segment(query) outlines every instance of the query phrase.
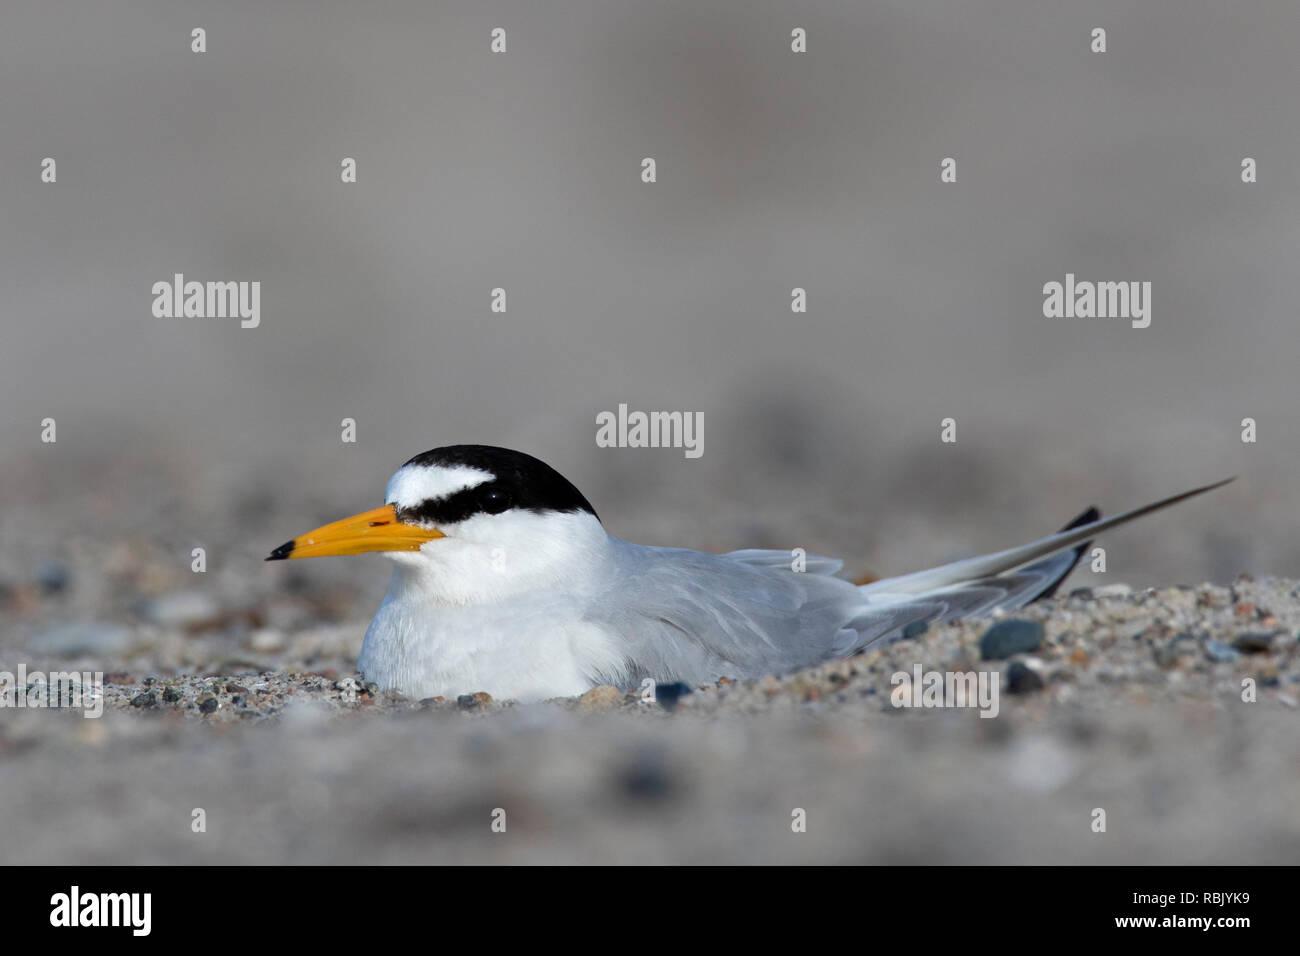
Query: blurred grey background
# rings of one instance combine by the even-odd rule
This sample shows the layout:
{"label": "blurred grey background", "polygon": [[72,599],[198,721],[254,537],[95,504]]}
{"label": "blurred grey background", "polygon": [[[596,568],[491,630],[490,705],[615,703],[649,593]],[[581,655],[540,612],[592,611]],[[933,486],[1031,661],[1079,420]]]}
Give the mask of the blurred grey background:
{"label": "blurred grey background", "polygon": [[[616,535],[709,550],[793,545],[846,557],[853,572],[893,573],[1046,534],[1090,502],[1112,512],[1233,473],[1237,485],[1108,538],[1111,582],[1188,583],[1246,572],[1295,574],[1300,565],[1294,475],[1297,332],[1293,290],[1300,156],[1300,6],[1252,2],[1248,16],[1216,0],[1041,5],[1017,2],[230,3],[9,3],[0,17],[0,278],[5,316],[0,363],[0,578],[20,580],[71,549],[151,548],[187,579],[190,547],[208,546],[213,587],[273,592],[290,572],[318,582],[356,578],[356,618],[378,603],[387,566],[377,558],[268,569],[259,560],[271,547],[319,522],[379,504],[386,477],[411,455],[443,443],[474,442],[514,446],[548,460],[586,492]],[[262,282],[262,327],[244,331],[235,320],[153,318],[151,285],[179,271],[191,279]],[[705,454],[596,448],[595,414],[619,405],[704,412]],[[1153,323],[1042,317],[1042,285],[1066,276],[1153,283]],[[939,443],[939,420],[958,418],[958,444]],[[1259,183],[1240,183],[1242,157],[1258,159]],[[808,289],[809,313],[790,313],[792,287]],[[341,158],[357,158],[359,183],[340,183]],[[1108,29],[1108,53],[1089,52],[1092,27]],[[1240,443],[1244,416],[1259,421],[1259,444]],[[490,289],[507,289],[508,314],[489,311]],[[58,420],[58,444],[40,444],[43,417]],[[507,30],[508,53],[489,53],[491,28]],[[809,53],[790,53],[792,28],[807,29]],[[940,184],[939,162],[957,158],[957,183]],[[357,419],[358,443],[339,442],[342,418]],[[39,181],[43,157],[57,159],[58,184]],[[644,156],[657,159],[659,182],[640,183]],[[206,28],[208,52],[190,52],[191,28]]]}

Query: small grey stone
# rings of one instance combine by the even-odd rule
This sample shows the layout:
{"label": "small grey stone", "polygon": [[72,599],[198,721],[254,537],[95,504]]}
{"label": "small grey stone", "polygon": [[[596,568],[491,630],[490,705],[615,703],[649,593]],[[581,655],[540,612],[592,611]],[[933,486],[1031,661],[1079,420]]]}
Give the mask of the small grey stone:
{"label": "small grey stone", "polygon": [[1013,694],[1022,694],[1034,692],[1040,690],[1044,687],[1044,681],[1039,672],[1020,661],[1014,661],[1006,669],[1005,678],[1008,691]]}
{"label": "small grey stone", "polygon": [[471,694],[458,695],[457,702],[458,707],[463,710],[471,710],[478,707],[479,703],[475,696]]}
{"label": "small grey stone", "polygon": [[1071,590],[1068,595],[1069,598],[1076,599],[1083,601],[1092,600],[1094,597],[1093,589],[1089,587],[1079,587]]}
{"label": "small grey stone", "polygon": [[1221,641],[1215,640],[1208,640],[1205,645],[1206,656],[1212,661],[1221,662],[1233,661],[1239,658],[1240,654],[1235,648]]}
{"label": "small grey stone", "polygon": [[36,569],[35,580],[45,595],[59,594],[66,590],[70,577],[69,569],[60,562],[46,562]]}
{"label": "small grey stone", "polygon": [[199,698],[198,707],[201,713],[206,715],[215,712],[220,706],[220,702],[218,698],[213,695],[206,694]]}
{"label": "small grey stone", "polygon": [[1039,649],[1046,633],[1041,622],[1022,620],[1007,620],[996,623],[989,628],[982,637],[980,643],[982,659],[987,660],[1006,659],[1018,653],[1027,653]]}
{"label": "small grey stone", "polygon": [[184,695],[177,689],[173,687],[167,687],[163,692],[163,701],[169,703],[175,703],[182,700]]}
{"label": "small grey stone", "polygon": [[905,625],[902,631],[902,639],[909,639],[918,637],[928,631],[929,627],[928,621],[920,620],[914,620]]}
{"label": "small grey stone", "polygon": [[150,692],[142,693],[138,695],[131,700],[131,705],[138,708],[155,708],[158,704],[158,700],[156,694],[150,690]]}
{"label": "small grey stone", "polygon": [[163,595],[145,603],[143,610],[144,616],[155,623],[165,626],[176,627],[183,627],[216,617],[220,611],[216,601],[208,595],[198,591],[180,591]]}

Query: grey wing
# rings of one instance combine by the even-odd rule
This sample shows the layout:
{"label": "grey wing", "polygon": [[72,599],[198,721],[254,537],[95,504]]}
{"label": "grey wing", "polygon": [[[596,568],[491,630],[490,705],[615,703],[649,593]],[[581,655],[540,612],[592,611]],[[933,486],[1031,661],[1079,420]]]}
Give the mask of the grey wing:
{"label": "grey wing", "polygon": [[587,618],[620,639],[624,660],[615,674],[590,675],[610,683],[641,676],[700,683],[723,676],[747,677],[784,672],[897,639],[914,622],[934,623],[1016,608],[1053,592],[1097,534],[1227,484],[1223,480],[1104,519],[1091,508],[1056,534],[1016,547],[857,587],[833,576],[840,564],[830,559],[808,556],[802,573],[794,571],[793,555],[780,551],[742,551],[723,556],[676,549],[647,548],[622,542],[610,591],[594,599]]}
{"label": "grey wing", "polygon": [[836,575],[843,567],[844,561],[823,556],[808,554],[796,555],[794,551],[748,549],[728,552],[723,557],[760,567],[770,568],[776,570],[793,571],[797,563],[802,566],[802,573],[830,576]]}
{"label": "grey wing", "polygon": [[[673,549],[644,548],[625,544],[627,550],[618,565],[625,570],[616,583],[616,595],[594,603],[588,618],[621,636],[628,656],[625,676],[703,683],[722,677],[742,678],[789,672],[835,655],[839,647],[857,636],[846,624],[866,605],[857,587],[828,573],[800,573],[789,570],[790,556],[784,552],[741,552],[739,557]],[[825,559],[816,566],[826,569],[836,562]]]}
{"label": "grey wing", "polygon": [[623,571],[608,599],[593,601],[586,619],[619,636],[626,660],[617,672],[588,675],[597,682],[623,684],[644,678],[702,684],[724,677],[747,678],[788,672],[900,638],[908,624],[941,622],[1026,603],[1061,576],[1075,560],[1072,552],[1060,554],[1018,572],[920,594],[877,592],[867,597],[862,589],[832,575],[838,562],[824,558],[808,563],[821,573],[791,571],[788,553],[756,551],[719,555],[676,549],[644,548],[624,543],[626,551],[617,564]]}
{"label": "grey wing", "polygon": [[[868,605],[844,621],[836,640],[827,653],[832,656],[841,656],[901,638],[908,624],[921,623],[930,624],[983,615],[995,610],[1014,610],[1042,597],[1049,596],[1072,569],[1090,542],[1085,543],[1015,572],[984,578],[929,592],[894,594],[882,590],[871,594]],[[792,556],[784,551],[749,550],[730,553],[724,556],[762,567],[790,571]],[[813,555],[806,555],[806,574],[835,575],[844,562]],[[1061,530],[1066,531],[1099,519],[1097,509],[1088,509]]]}

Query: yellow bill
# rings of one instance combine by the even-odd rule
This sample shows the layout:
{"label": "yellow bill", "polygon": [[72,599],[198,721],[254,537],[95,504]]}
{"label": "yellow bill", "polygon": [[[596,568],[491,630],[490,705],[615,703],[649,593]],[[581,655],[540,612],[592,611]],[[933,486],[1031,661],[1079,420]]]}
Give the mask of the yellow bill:
{"label": "yellow bill", "polygon": [[441,531],[400,522],[395,507],[391,504],[325,525],[285,543],[274,550],[265,560],[279,560],[390,551],[418,551],[424,543],[446,536]]}

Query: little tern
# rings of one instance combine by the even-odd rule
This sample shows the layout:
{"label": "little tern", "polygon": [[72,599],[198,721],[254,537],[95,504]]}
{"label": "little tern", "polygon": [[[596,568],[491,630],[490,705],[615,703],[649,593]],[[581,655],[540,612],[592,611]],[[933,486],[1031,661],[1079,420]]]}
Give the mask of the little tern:
{"label": "little tern", "polygon": [[384,506],[320,527],[275,549],[267,561],[380,552],[396,563],[390,586],[364,638],[357,669],[370,681],[419,699],[482,691],[523,702],[580,694],[598,685],[635,686],[644,678],[699,686],[725,677],[741,679],[788,672],[897,639],[912,622],[936,623],[1014,609],[1053,593],[1097,534],[1227,483],[1232,478],[1173,496],[1104,520],[1093,507],[1057,533],[1025,545],[859,586],[837,576],[843,562],[810,554],[798,561],[786,550],[744,550],[721,554],[633,544],[608,534],[588,500],[558,472],[530,455],[498,447],[456,444],[410,458],[389,480]]}

